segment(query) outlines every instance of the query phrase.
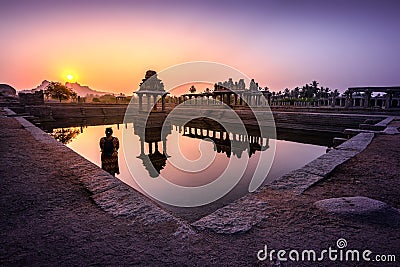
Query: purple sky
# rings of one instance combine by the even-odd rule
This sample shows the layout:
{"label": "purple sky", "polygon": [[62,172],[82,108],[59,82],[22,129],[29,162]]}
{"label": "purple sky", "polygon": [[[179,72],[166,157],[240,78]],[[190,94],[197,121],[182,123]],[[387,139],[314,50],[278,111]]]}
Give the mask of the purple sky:
{"label": "purple sky", "polygon": [[254,78],[263,86],[267,86],[274,90],[296,87],[315,79],[328,88],[343,90],[350,86],[373,85],[400,85],[400,54],[398,50],[400,42],[400,1],[186,1],[8,1],[0,5],[0,33],[2,37],[0,52],[0,83],[7,83],[18,89],[32,88],[45,79],[61,81],[68,72],[74,73],[80,83],[89,85],[95,89],[129,93],[136,89],[146,70],[151,68],[159,71],[172,65],[195,60],[220,62],[231,66]]}

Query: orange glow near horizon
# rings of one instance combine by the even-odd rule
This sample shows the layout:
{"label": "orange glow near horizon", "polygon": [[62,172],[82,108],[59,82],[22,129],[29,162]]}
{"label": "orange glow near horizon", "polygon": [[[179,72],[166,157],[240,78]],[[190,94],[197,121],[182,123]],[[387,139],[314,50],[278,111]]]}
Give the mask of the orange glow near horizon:
{"label": "orange glow near horizon", "polygon": [[70,69],[67,69],[63,71],[61,75],[62,81],[67,82],[72,82],[70,83],[77,82],[78,82],[78,76],[75,71],[74,71]]}

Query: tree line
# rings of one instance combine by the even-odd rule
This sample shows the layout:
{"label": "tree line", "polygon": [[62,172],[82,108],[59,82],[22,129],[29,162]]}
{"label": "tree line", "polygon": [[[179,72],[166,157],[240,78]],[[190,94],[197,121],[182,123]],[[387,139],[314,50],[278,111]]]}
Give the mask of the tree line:
{"label": "tree line", "polygon": [[318,99],[323,98],[336,97],[340,95],[338,89],[332,90],[328,87],[319,86],[319,83],[316,81],[312,81],[312,82],[301,87],[296,87],[291,90],[287,88],[282,91],[274,92],[271,93],[274,98],[283,99]]}

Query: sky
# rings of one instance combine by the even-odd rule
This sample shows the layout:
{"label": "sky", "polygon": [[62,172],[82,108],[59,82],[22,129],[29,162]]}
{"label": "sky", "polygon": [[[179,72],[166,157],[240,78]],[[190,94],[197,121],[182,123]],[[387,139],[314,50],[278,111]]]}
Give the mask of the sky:
{"label": "sky", "polygon": [[9,84],[18,90],[34,88],[44,80],[65,82],[69,79],[97,90],[130,94],[136,90],[147,69],[159,71],[174,65],[191,61],[212,61],[232,66],[255,80],[263,87],[276,91],[303,85],[315,79],[323,86],[342,91],[351,86],[400,85],[400,30],[399,1],[350,1],[307,1],[283,0],[267,1],[164,1],[160,0],[136,1],[90,1],[80,0],[58,1],[22,1],[2,1],[0,11],[0,83]]}

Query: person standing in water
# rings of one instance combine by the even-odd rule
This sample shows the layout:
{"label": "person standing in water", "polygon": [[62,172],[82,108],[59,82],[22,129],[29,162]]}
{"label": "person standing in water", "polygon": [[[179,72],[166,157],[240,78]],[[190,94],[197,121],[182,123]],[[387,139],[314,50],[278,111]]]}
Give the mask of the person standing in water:
{"label": "person standing in water", "polygon": [[117,137],[112,136],[113,132],[112,128],[106,128],[105,132],[106,136],[101,138],[100,141],[101,155],[102,169],[114,176],[119,173],[118,157],[119,141]]}

